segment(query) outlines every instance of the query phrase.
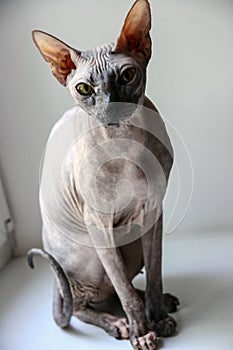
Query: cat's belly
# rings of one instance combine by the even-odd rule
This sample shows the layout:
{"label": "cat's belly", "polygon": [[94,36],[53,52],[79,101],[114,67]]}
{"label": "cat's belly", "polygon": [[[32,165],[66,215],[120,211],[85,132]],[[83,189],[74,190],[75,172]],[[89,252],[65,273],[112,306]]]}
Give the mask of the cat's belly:
{"label": "cat's belly", "polygon": [[[72,176],[66,176],[66,182],[63,182],[64,187],[60,190],[61,196],[56,206],[55,202],[49,207],[54,209],[47,212],[41,197],[41,210],[44,227],[43,232],[43,242],[45,250],[54,256],[69,277],[71,287],[74,300],[80,305],[90,302],[99,302],[104,300],[115,292],[111,282],[104,269],[92,241],[87,221],[84,217],[86,205],[80,193],[75,186],[75,178]],[[146,198],[146,183],[141,177],[140,171],[134,168],[133,175],[125,177],[137,184],[133,195],[128,206],[119,211],[112,208],[113,212],[105,213],[104,218],[102,222],[105,227],[111,227],[116,230],[114,239],[110,235],[112,234],[109,230],[109,237],[104,242],[108,244],[108,239],[115,246],[119,246],[128,274],[130,280],[139,273],[143,265],[142,251],[141,246],[141,231],[137,237],[133,234],[131,224],[134,220],[145,227],[143,208]],[[111,200],[119,178],[116,171],[116,177],[111,176],[112,167],[116,166],[119,170],[121,165],[119,161],[114,164],[110,162],[108,169],[103,169],[105,176],[99,172],[97,179],[97,185],[99,193],[107,200]],[[97,211],[93,210],[93,225],[99,227],[95,215],[100,216]],[[100,237],[100,245],[102,246],[102,237]],[[115,201],[111,202],[115,205]]]}

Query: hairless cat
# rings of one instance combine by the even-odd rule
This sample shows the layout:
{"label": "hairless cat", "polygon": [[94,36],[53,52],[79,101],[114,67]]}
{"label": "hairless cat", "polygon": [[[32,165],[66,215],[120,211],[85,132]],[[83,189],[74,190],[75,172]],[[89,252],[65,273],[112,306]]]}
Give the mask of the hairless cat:
{"label": "hairless cat", "polygon": [[[163,215],[162,205],[173,160],[173,150],[164,123],[155,106],[145,95],[146,77],[146,69],[151,56],[151,40],[150,36],[151,20],[150,6],[148,0],[136,0],[128,14],[116,43],[81,52],[73,48],[56,38],[42,31],[33,31],[33,40],[45,60],[50,64],[53,74],[62,85],[67,87],[78,105],[66,113],[53,129],[48,142],[47,150],[56,139],[51,154],[45,152],[40,193],[40,204],[43,223],[43,249],[31,249],[28,253],[29,266],[33,267],[33,255],[40,255],[48,260],[55,273],[56,279],[54,288],[53,307],[54,320],[62,328],[68,327],[72,315],[83,321],[101,327],[111,335],[119,339],[130,339],[133,349],[156,349],[158,336],[171,336],[176,330],[176,321],[167,313],[176,311],[179,300],[170,294],[163,294],[161,267]],[[126,317],[119,317],[96,309],[93,304],[102,302],[116,293],[119,298]],[[146,275],[146,288],[144,297],[132,284],[133,279],[144,266]],[[68,130],[74,134],[62,151],[61,146]],[[50,172],[55,172],[47,187],[43,190],[43,181]],[[54,157],[62,157],[62,163],[54,163]]]}

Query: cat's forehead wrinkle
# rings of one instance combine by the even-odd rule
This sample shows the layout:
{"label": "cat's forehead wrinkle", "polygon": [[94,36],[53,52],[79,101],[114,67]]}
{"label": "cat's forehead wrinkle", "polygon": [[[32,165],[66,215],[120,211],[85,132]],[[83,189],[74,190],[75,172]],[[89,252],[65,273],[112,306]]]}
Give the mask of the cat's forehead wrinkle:
{"label": "cat's forehead wrinkle", "polygon": [[93,75],[97,75],[102,74],[106,71],[108,71],[111,67],[111,53],[113,49],[114,45],[110,44],[111,45],[105,45],[88,50],[81,53],[80,58],[85,60],[88,67],[93,69]]}
{"label": "cat's forehead wrinkle", "polygon": [[109,55],[113,49],[114,48],[114,44],[113,43],[111,44],[99,46],[89,50],[83,51],[81,53],[81,57],[90,58],[98,54]]}
{"label": "cat's forehead wrinkle", "polygon": [[81,52],[81,58],[83,58],[87,60],[88,62],[98,64],[99,61],[102,60],[100,61],[106,60],[106,61],[110,60],[111,56],[111,53],[114,46],[115,45],[111,44],[109,45],[105,45],[98,47],[96,47],[90,50],[88,50]]}

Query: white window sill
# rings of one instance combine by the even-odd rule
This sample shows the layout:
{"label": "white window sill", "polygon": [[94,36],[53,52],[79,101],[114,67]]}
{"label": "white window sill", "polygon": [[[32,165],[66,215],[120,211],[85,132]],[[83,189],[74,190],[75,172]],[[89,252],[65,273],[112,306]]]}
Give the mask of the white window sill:
{"label": "white window sill", "polygon": [[[233,317],[233,237],[232,232],[224,233],[219,231],[217,235],[200,233],[193,235],[187,234],[183,235],[175,233],[165,237],[164,264],[164,270],[165,290],[173,293],[179,297],[181,301],[180,310],[174,314],[179,326],[177,336],[170,338],[163,339],[161,349],[186,350],[233,350],[233,335],[232,331]],[[52,320],[51,307],[53,276],[46,262],[37,257],[35,261],[35,271],[30,270],[26,263],[26,258],[20,258],[12,261],[4,268],[0,274],[0,349],[9,350],[46,350],[51,349],[62,350],[66,349],[73,350],[81,349],[86,350],[92,349],[97,350],[132,349],[128,341],[118,341],[112,338],[99,328],[83,323],[72,317],[71,326],[68,330],[60,330]],[[143,287],[145,275],[139,275],[136,282],[138,286]]]}

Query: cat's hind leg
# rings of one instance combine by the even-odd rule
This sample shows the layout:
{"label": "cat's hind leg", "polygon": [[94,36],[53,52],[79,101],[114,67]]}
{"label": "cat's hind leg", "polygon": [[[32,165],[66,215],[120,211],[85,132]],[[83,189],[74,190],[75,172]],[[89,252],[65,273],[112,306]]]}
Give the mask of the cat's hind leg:
{"label": "cat's hind leg", "polygon": [[74,310],[73,315],[75,316],[82,321],[102,328],[110,335],[116,338],[117,339],[128,339],[129,337],[129,328],[127,319],[122,317],[114,316],[108,313],[97,310],[88,305],[84,308],[79,310]]}
{"label": "cat's hind leg", "polygon": [[[164,305],[168,313],[172,313],[176,312],[180,303],[179,299],[175,296],[169,293],[164,293],[163,295],[163,299]],[[138,293],[143,301],[144,303],[145,301],[145,291],[138,289],[136,289]]]}
{"label": "cat's hind leg", "polygon": [[168,313],[172,313],[177,311],[177,309],[180,304],[180,303],[179,299],[175,296],[169,293],[164,293],[163,296],[164,305]]}

